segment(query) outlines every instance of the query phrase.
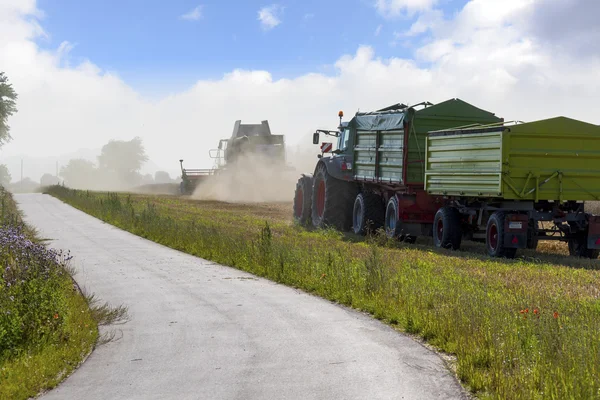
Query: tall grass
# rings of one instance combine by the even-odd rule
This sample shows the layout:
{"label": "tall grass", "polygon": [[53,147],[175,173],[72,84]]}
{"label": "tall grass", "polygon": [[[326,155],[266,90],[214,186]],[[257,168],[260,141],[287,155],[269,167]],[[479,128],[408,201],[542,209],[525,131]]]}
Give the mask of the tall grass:
{"label": "tall grass", "polygon": [[97,325],[104,317],[96,311],[101,308],[91,303],[93,299],[82,294],[70,275],[69,254],[47,248],[40,242],[33,229],[24,223],[11,195],[0,187],[0,384],[0,399],[27,399],[54,387],[74,370],[91,351],[98,338]]}
{"label": "tall grass", "polygon": [[170,197],[155,197],[78,191],[53,186],[49,193],[105,221],[170,247],[225,264],[286,284],[365,311],[409,333],[417,335],[439,349],[455,356],[457,376],[477,397],[495,399],[592,399],[600,397],[600,272],[540,262],[491,260],[478,255],[399,246],[376,237],[360,243],[350,243],[340,233],[331,231],[309,232],[285,222],[225,211],[213,203],[194,203]]}

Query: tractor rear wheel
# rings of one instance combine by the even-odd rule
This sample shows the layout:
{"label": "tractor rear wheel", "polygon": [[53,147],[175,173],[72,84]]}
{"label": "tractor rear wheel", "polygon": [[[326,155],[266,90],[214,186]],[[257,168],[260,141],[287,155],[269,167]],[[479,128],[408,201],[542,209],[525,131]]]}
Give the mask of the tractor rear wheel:
{"label": "tractor rear wheel", "polygon": [[359,193],[356,197],[353,209],[353,224],[352,228],[354,233],[359,235],[363,235],[374,232],[382,226],[385,218],[383,205],[381,197],[379,195],[369,192]]}
{"label": "tractor rear wheel", "polygon": [[293,209],[294,221],[302,225],[306,225],[311,219],[311,196],[313,180],[311,176],[306,176],[304,175],[298,179],[295,192]]}
{"label": "tractor rear wheel", "polygon": [[456,208],[446,206],[439,209],[434,217],[433,232],[433,242],[436,247],[457,250],[460,248],[462,238],[461,219],[460,214]]}
{"label": "tractor rear wheel", "polygon": [[356,187],[354,184],[337,179],[331,176],[328,172],[325,164],[319,164],[315,172],[313,180],[311,207],[312,223],[315,228],[333,227],[339,230],[346,231],[350,229],[352,222],[352,207],[354,198],[356,194]]}

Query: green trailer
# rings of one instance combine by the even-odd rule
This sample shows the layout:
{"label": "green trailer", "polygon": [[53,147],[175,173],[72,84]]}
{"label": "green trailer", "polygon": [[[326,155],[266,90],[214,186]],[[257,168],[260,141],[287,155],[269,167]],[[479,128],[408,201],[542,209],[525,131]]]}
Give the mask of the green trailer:
{"label": "green trailer", "polygon": [[568,242],[571,255],[597,258],[600,247],[600,229],[598,217],[585,212],[583,202],[600,200],[600,126],[564,117],[559,117],[526,123],[506,123],[433,131],[429,133],[426,141],[425,190],[429,196],[442,198],[444,204],[434,221],[434,242],[441,247],[457,247],[459,233],[449,234],[451,230],[485,241],[490,255],[514,257],[517,248],[536,248],[538,240],[560,240]]}

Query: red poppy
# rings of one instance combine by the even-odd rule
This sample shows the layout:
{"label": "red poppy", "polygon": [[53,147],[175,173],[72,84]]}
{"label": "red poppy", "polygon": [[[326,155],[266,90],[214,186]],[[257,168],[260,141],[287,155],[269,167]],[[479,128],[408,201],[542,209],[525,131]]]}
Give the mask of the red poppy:
{"label": "red poppy", "polygon": [[553,314],[553,316],[556,320],[557,317],[558,319],[559,313],[555,311]]}

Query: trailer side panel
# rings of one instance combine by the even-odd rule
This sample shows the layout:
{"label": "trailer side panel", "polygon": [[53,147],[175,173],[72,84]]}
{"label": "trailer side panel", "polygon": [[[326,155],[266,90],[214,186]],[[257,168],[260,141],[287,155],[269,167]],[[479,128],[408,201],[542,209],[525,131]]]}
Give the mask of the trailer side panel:
{"label": "trailer side panel", "polygon": [[425,177],[425,189],[429,194],[455,196],[494,197],[501,195],[502,185],[502,165],[501,161],[502,149],[502,131],[493,132],[436,136],[429,136],[427,143],[427,159]]}
{"label": "trailer side panel", "polygon": [[600,127],[595,125],[563,117],[560,117],[513,126],[504,139],[505,151],[505,176],[503,180],[503,198],[513,200],[528,200],[581,201],[600,200]]}

